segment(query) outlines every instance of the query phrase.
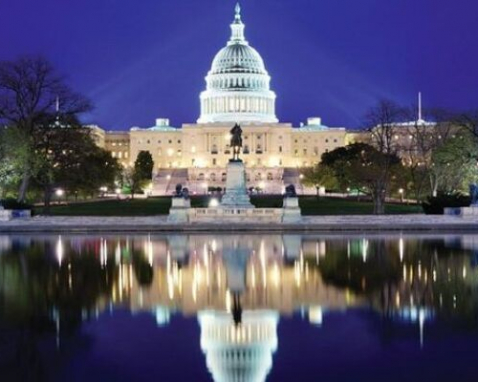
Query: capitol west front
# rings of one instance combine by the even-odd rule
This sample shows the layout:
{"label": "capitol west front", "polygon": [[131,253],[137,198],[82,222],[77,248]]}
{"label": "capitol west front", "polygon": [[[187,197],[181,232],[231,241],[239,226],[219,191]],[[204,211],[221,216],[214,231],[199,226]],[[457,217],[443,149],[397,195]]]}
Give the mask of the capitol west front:
{"label": "capitol west front", "polygon": [[307,124],[296,127],[278,120],[275,109],[276,95],[270,87],[271,80],[261,56],[246,39],[239,5],[236,5],[234,21],[231,25],[231,35],[227,45],[216,54],[206,78],[206,88],[200,95],[201,114],[195,124],[183,124],[182,128],[171,127],[168,119],[157,119],[155,125],[149,128],[131,128],[129,132],[117,131],[107,132],[97,127],[93,128],[97,141],[125,166],[131,166],[140,151],[148,151],[152,154],[155,165],[153,194],[171,194],[178,182],[186,186],[193,192],[205,192],[210,187],[225,187],[225,167],[231,156],[229,131],[236,122],[243,128],[243,152],[241,156],[246,166],[248,187],[258,187],[269,193],[281,193],[286,185],[293,184],[300,187],[299,168],[316,164],[323,153],[346,144],[346,128],[330,128],[323,125],[320,118],[309,118]]}

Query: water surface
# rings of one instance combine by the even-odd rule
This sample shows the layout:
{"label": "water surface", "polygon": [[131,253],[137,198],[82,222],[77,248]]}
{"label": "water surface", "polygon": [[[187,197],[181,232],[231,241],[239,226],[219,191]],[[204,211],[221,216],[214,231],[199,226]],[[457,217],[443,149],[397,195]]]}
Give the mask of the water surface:
{"label": "water surface", "polygon": [[329,235],[156,235],[0,236],[0,380],[91,381],[385,381],[475,381],[478,372],[478,235]]}

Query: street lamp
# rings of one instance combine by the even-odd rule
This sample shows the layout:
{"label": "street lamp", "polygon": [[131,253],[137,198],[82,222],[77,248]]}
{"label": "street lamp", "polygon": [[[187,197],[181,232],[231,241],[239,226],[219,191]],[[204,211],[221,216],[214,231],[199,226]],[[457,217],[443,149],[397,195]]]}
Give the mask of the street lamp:
{"label": "street lamp", "polygon": [[403,203],[404,191],[403,187],[402,189],[401,187],[398,191],[400,195],[400,199],[401,203]]}
{"label": "street lamp", "polygon": [[64,190],[62,189],[57,189],[55,192],[55,193],[61,203],[61,198],[64,194]]}

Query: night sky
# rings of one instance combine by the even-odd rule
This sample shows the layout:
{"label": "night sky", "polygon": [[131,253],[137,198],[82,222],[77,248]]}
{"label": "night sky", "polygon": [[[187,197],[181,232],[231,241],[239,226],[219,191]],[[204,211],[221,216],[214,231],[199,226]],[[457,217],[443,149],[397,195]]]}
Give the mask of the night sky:
{"label": "night sky", "polygon": [[[418,90],[423,92],[424,106],[439,106],[457,110],[478,108],[478,1],[472,0],[243,0],[241,4],[247,39],[260,53],[272,78],[272,89],[278,94],[277,113],[281,121],[297,124],[311,116],[320,116],[327,126],[357,127],[367,109],[380,98],[389,98],[403,105],[414,104]],[[95,106],[94,112],[83,118],[85,122],[96,123],[107,129],[128,129],[133,126],[150,127],[156,117],[169,117],[175,126],[194,121],[199,117],[199,93],[205,86],[204,78],[215,54],[229,39],[229,25],[233,19],[234,0],[2,0],[0,4],[0,60],[13,59],[19,56],[40,54],[51,60],[72,86],[90,98]]]}

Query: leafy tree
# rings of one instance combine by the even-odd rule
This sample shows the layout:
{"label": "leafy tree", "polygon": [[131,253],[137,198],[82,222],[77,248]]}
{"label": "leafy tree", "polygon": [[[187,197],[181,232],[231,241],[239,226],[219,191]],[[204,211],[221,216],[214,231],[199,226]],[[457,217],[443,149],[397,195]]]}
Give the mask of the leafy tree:
{"label": "leafy tree", "polygon": [[67,117],[75,116],[90,109],[90,103],[82,96],[74,92],[68,87],[49,62],[40,57],[27,57],[12,61],[6,61],[0,62],[0,124],[15,128],[23,134],[18,134],[17,138],[22,140],[17,144],[27,148],[24,159],[21,163],[20,174],[22,178],[18,193],[18,201],[24,201],[31,178],[34,174],[37,149],[36,144],[43,134],[43,129],[48,126],[43,123],[45,114],[53,114],[60,101],[62,114]]}
{"label": "leafy tree", "polygon": [[134,164],[134,168],[137,175],[141,180],[151,180],[153,171],[154,165],[153,159],[151,153],[148,151],[139,151],[138,155]]}
{"label": "leafy tree", "polygon": [[384,214],[385,199],[392,189],[401,183],[401,177],[403,173],[403,167],[399,158],[394,154],[385,154],[374,147],[364,143],[356,143],[348,146],[338,148],[322,155],[322,166],[328,167],[335,177],[338,183],[342,189],[351,188],[360,190],[362,192],[371,196],[374,204],[374,214]]}
{"label": "leafy tree", "polygon": [[455,125],[459,126],[464,129],[471,133],[473,136],[478,138],[478,110],[471,110],[473,111],[463,112],[458,114],[454,116],[452,121]]}
{"label": "leafy tree", "polygon": [[60,187],[68,191],[96,194],[101,186],[112,186],[120,171],[117,161],[106,151],[97,147],[90,135],[90,130],[82,127],[74,117],[70,117],[68,121],[62,121],[51,115],[45,115],[43,120],[37,123],[43,125],[41,129],[43,132],[42,136],[37,138],[35,145],[36,149],[35,159],[32,163],[32,175],[34,183],[42,189],[44,197],[44,213],[49,213],[49,209],[51,198],[54,188]]}
{"label": "leafy tree", "polygon": [[320,187],[324,187],[327,189],[336,189],[339,185],[334,170],[330,167],[320,163],[319,162],[316,166],[307,168],[302,171],[303,179],[302,181],[304,185],[318,188],[317,191]]}
{"label": "leafy tree", "polygon": [[450,138],[440,147],[435,150],[432,155],[432,170],[439,181],[439,187],[438,191],[445,193],[462,192],[468,193],[468,188],[470,183],[476,182],[478,177],[477,168],[478,148],[476,140],[469,131],[464,131]]}
{"label": "leafy tree", "polygon": [[133,200],[135,194],[142,190],[152,179],[152,175],[154,166],[152,156],[149,151],[140,151],[135,161],[133,168],[128,168],[124,170],[123,175],[123,182],[130,190]]}

